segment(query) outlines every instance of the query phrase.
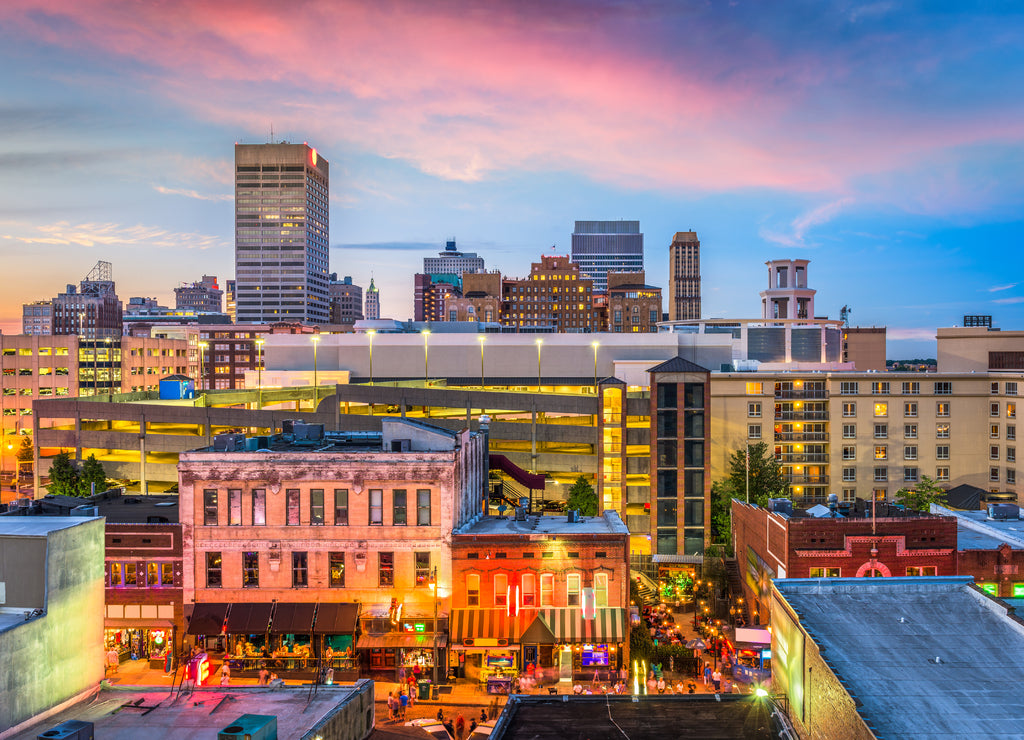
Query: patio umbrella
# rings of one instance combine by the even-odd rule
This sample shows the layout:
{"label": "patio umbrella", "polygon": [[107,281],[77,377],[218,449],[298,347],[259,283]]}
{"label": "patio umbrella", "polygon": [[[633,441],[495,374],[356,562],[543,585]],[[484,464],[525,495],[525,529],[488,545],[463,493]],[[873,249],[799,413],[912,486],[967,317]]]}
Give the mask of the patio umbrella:
{"label": "patio umbrella", "polygon": [[697,650],[701,650],[706,649],[707,645],[701,638],[695,638],[688,641],[685,645],[686,648]]}

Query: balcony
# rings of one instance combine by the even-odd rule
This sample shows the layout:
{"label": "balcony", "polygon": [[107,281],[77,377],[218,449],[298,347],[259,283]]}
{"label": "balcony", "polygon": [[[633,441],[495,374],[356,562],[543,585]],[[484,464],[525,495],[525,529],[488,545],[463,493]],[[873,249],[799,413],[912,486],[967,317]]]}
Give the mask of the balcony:
{"label": "balcony", "polygon": [[825,421],[829,419],[829,411],[798,410],[792,411],[775,411],[775,420],[812,421]]}
{"label": "balcony", "polygon": [[829,482],[829,475],[814,475],[791,474],[782,476],[790,485],[827,485]]}
{"label": "balcony", "polygon": [[819,390],[815,389],[780,389],[776,388],[774,398],[782,400],[808,400],[819,399],[823,400],[828,398],[828,392],[823,389]]}
{"label": "balcony", "polygon": [[786,453],[776,455],[776,460],[781,463],[785,464],[798,463],[828,463],[830,459],[829,453]]}
{"label": "balcony", "polygon": [[779,442],[827,442],[829,436],[827,432],[795,432],[774,432],[774,441]]}

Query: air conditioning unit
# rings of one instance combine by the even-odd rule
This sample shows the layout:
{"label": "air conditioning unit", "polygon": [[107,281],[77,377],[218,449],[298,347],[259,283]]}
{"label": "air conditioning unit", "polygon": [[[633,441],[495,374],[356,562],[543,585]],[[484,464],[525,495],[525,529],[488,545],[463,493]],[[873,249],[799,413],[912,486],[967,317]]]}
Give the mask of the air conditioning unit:
{"label": "air conditioning unit", "polygon": [[90,722],[75,720],[68,720],[38,735],[36,740],[94,740],[94,725]]}
{"label": "air conditioning unit", "polygon": [[238,433],[230,433],[228,434],[222,434],[214,436],[214,450],[219,451],[240,451],[244,449],[246,435]]}
{"label": "air conditioning unit", "polygon": [[217,740],[277,740],[277,716],[265,715],[246,714],[241,716],[225,728],[218,732]]}

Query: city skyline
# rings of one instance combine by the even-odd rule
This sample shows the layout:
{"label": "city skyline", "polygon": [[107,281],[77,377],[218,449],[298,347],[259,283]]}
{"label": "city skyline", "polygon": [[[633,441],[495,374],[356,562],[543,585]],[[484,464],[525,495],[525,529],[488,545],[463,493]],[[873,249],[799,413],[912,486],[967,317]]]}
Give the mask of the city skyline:
{"label": "city skyline", "polygon": [[1024,226],[1020,218],[1021,103],[1012,92],[1024,62],[1019,12],[874,4],[795,5],[789,15],[759,7],[599,3],[513,4],[484,7],[460,3],[305,6],[192,2],[126,9],[105,0],[76,3],[16,0],[0,10],[5,68],[0,179],[0,243],[9,274],[17,278],[0,309],[3,330],[19,333],[21,303],[51,298],[101,260],[112,261],[119,296],[153,296],[172,306],[174,287],[207,274],[233,278],[233,142],[307,141],[333,164],[330,271],[381,288],[382,316],[410,317],[414,267],[455,235],[460,249],[478,252],[490,268],[521,277],[541,254],[568,254],[575,220],[640,220],[650,282],[667,290],[669,245],[675,232],[694,230],[701,236],[704,316],[756,318],[768,259],[811,259],[818,312],[837,319],[842,305],[852,306],[851,324],[889,326],[889,357],[931,354],[935,327],[956,325],[964,314],[993,314],[999,328],[1024,327],[1024,284],[1012,272]]}

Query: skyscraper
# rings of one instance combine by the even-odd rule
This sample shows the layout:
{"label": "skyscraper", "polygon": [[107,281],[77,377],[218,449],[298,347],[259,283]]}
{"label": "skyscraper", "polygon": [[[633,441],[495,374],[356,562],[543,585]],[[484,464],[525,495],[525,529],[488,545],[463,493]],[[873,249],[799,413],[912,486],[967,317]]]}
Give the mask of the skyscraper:
{"label": "skyscraper", "polygon": [[640,231],[639,221],[576,221],[572,241],[571,261],[579,266],[581,278],[592,280],[594,293],[607,293],[607,272],[639,272],[644,270],[643,245],[643,235]]}
{"label": "skyscraper", "polygon": [[472,273],[485,271],[485,261],[475,253],[463,252],[458,251],[455,239],[447,240],[445,250],[438,253],[438,257],[424,257],[423,262],[423,274],[454,274],[461,279],[461,275],[468,272]]}
{"label": "skyscraper", "polygon": [[670,247],[670,269],[671,281],[670,285],[669,318],[674,321],[679,320],[701,319],[701,311],[700,242],[695,231],[676,232]]}
{"label": "skyscraper", "polygon": [[365,309],[364,314],[366,319],[373,320],[380,318],[380,313],[379,290],[375,285],[372,276],[371,281],[365,295]]}
{"label": "skyscraper", "polygon": [[236,192],[236,249],[235,253],[236,319],[238,323],[270,323],[284,321],[320,324],[329,322],[329,162],[306,144],[275,143],[255,145],[235,144]]}

